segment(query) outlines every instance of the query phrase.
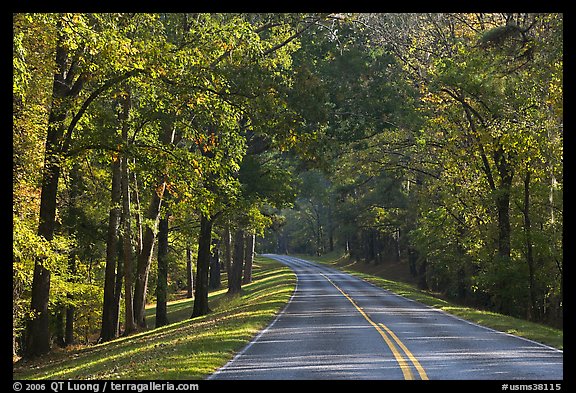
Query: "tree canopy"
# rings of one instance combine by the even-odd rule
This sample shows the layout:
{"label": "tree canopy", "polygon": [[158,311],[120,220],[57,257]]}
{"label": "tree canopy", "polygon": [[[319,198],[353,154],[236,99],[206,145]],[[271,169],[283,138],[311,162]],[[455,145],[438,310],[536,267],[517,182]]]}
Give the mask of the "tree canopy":
{"label": "tree canopy", "polygon": [[[31,358],[48,352],[53,344],[106,341],[147,328],[144,305],[155,300],[160,305],[183,290],[195,298],[192,318],[209,312],[208,290],[219,286],[223,268],[231,297],[249,282],[254,251],[322,254],[338,248],[367,263],[384,264],[394,261],[405,265],[421,286],[482,307],[554,325],[562,325],[563,293],[563,19],[560,13],[437,13],[433,14],[255,13],[15,13],[13,21],[13,352]],[[159,306],[155,323],[168,323]]]}

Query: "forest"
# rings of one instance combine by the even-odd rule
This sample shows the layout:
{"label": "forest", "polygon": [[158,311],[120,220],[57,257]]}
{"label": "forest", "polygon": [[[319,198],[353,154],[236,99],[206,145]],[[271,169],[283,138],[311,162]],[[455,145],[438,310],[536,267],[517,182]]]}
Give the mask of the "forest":
{"label": "forest", "polygon": [[403,263],[421,287],[482,308],[562,328],[563,324],[563,15],[553,13],[18,13],[13,14],[13,277],[13,356],[31,358],[48,353],[55,346],[108,341],[149,328],[144,311],[148,303],[156,303],[156,326],[167,325],[166,303],[179,296],[194,298],[191,318],[209,313],[208,292],[226,286],[231,297],[250,281],[254,254],[264,252],[321,255],[338,250],[367,264]]}

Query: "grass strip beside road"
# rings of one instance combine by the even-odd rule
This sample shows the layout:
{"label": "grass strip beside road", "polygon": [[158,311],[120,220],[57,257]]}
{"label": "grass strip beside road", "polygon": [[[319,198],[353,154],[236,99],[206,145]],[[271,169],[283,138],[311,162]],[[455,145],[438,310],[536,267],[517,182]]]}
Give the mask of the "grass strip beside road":
{"label": "grass strip beside road", "polygon": [[[296,278],[292,271],[278,262],[264,258],[256,258],[253,271],[253,283],[243,285],[242,294],[232,297],[226,296],[226,287],[210,293],[210,306],[213,311],[208,315],[191,319],[193,299],[183,299],[168,303],[168,318],[171,324],[158,328],[154,328],[106,343],[73,350],[57,351],[32,362],[14,364],[13,379],[135,379],[156,380],[203,379],[226,363],[262,329],[268,325],[289,300],[295,288]],[[147,308],[148,326],[154,326],[155,307]]]}
{"label": "grass strip beside road", "polygon": [[357,266],[362,264],[352,264],[340,253],[332,253],[321,257],[299,255],[298,257],[321,263],[325,265],[356,276],[379,287],[405,297],[436,308],[465,320],[500,331],[518,336],[559,349],[563,349],[563,330],[517,318],[492,312],[459,305],[444,299],[430,292],[421,290],[412,285],[407,283],[365,273],[343,266]]}

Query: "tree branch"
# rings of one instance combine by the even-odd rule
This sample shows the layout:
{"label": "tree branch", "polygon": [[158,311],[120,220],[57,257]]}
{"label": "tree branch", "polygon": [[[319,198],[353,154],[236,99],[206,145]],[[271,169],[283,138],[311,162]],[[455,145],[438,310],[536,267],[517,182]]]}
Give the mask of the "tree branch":
{"label": "tree branch", "polygon": [[131,77],[144,72],[144,70],[140,69],[133,69],[122,74],[116,77],[110,79],[104,83],[98,88],[92,92],[89,96],[84,102],[82,106],[73,118],[67,129],[62,148],[62,152],[66,153],[70,145],[71,141],[71,137],[75,127],[90,105],[96,98],[106,90],[119,83]]}
{"label": "tree branch", "polygon": [[300,30],[295,33],[290,37],[284,41],[265,51],[262,54],[264,57],[270,54],[283,47],[292,41],[300,36],[317,22],[323,18],[320,17],[313,20],[313,21],[309,23]]}
{"label": "tree branch", "polygon": [[482,161],[483,167],[483,172],[486,174],[491,190],[496,190],[496,187],[489,161],[485,152],[483,145],[480,141],[474,120],[472,115],[476,116],[479,120],[482,126],[486,129],[486,125],[481,115],[469,104],[465,101],[464,97],[460,96],[446,88],[441,89],[441,91],[445,92],[457,101],[461,103],[464,109],[465,114],[469,125],[478,146],[480,153]]}

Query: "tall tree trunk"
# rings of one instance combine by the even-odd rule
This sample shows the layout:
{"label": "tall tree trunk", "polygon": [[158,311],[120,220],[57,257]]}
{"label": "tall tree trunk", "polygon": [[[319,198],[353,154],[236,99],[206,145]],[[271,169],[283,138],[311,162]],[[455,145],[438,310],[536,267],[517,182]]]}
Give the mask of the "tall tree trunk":
{"label": "tall tree trunk", "polygon": [[[68,110],[65,98],[69,92],[66,86],[66,66],[68,55],[67,51],[63,45],[63,36],[59,33],[56,49],[56,68],[53,79],[52,96],[52,102],[48,122],[48,128],[46,140],[40,204],[38,235],[49,241],[53,239],[55,227],[58,185],[60,177],[61,153],[61,140],[65,131],[64,122],[67,116]],[[50,290],[51,273],[44,265],[42,260],[36,258],[34,268],[31,295],[31,312],[34,317],[28,321],[26,328],[26,342],[24,356],[30,358],[50,352],[49,314],[48,310]],[[61,28],[61,20],[56,27]]]}
{"label": "tall tree trunk", "polygon": [[225,265],[227,276],[227,280],[229,281],[231,276],[232,256],[232,240],[229,221],[227,222],[225,227],[223,240],[224,242],[224,251]]}
{"label": "tall tree trunk", "polygon": [[[503,147],[500,145],[494,153],[494,161],[499,177],[499,182],[498,187],[495,191],[495,202],[497,210],[498,219],[497,258],[500,264],[508,265],[511,261],[511,236],[510,213],[510,199],[513,176],[513,172],[506,158]],[[511,309],[511,303],[503,301],[501,297],[495,306],[497,312],[509,314]],[[496,293],[505,291],[506,282],[500,282],[495,289]]]}
{"label": "tall tree trunk", "polygon": [[[74,328],[75,308],[72,304],[66,305],[65,316],[65,325],[64,346],[72,345],[74,341]],[[69,258],[68,263],[68,267],[70,274],[74,277],[77,271],[76,260],[76,252],[72,252]],[[73,295],[68,292],[67,297],[68,301],[73,301]],[[72,282],[76,281],[73,278]]]}
{"label": "tall tree trunk", "polygon": [[169,215],[167,212],[164,217],[160,219],[159,223],[158,240],[158,254],[157,259],[158,267],[156,293],[157,300],[156,313],[156,319],[155,326],[158,327],[166,325],[169,323],[167,315],[167,295],[168,258],[168,225]]}
{"label": "tall tree trunk", "polygon": [[334,232],[335,232],[333,215],[332,206],[332,200],[330,200],[328,206],[328,234],[329,252],[333,252],[334,250]]}
{"label": "tall tree trunk", "polygon": [[[550,208],[550,221],[552,233],[551,234],[551,240],[549,248],[552,255],[555,261],[558,272],[559,292],[559,296],[555,303],[555,319],[559,326],[563,326],[563,263],[562,252],[558,253],[558,249],[557,245],[558,239],[558,233],[556,229],[556,222],[554,208],[554,195],[557,181],[551,166],[550,167],[550,182],[549,195],[548,199]],[[562,237],[564,233],[560,233],[560,237]]]}
{"label": "tall tree trunk", "polygon": [[56,311],[55,320],[55,326],[54,331],[56,338],[55,343],[60,347],[65,347],[64,330],[65,320],[64,322],[65,314],[65,307],[61,304]]}
{"label": "tall tree trunk", "polygon": [[[133,305],[133,288],[134,284],[133,261],[131,242],[130,217],[130,203],[123,191],[123,206],[121,218],[121,225],[122,229],[121,242],[122,247],[121,254],[121,258],[123,262],[124,272],[125,313],[125,327],[124,334],[130,334],[136,331],[136,328]],[[124,176],[122,176],[122,183],[124,183]],[[123,157],[121,161],[125,161]]]}
{"label": "tall tree trunk", "polygon": [[[140,203],[138,185],[137,176],[135,170],[132,173],[132,185],[133,183],[132,197],[135,207],[135,214],[137,234],[137,248],[136,252],[137,254],[141,253],[142,249],[142,242],[143,234],[142,221],[140,211]],[[134,161],[135,164],[135,158]]]}
{"label": "tall tree trunk", "polygon": [[[511,232],[509,211],[510,199],[510,194],[513,177],[513,171],[506,157],[503,147],[499,144],[497,149],[493,153],[493,157],[496,168],[500,178],[500,182],[497,188],[496,186],[492,170],[483,145],[477,137],[476,141],[482,161],[482,169],[486,176],[490,188],[495,194],[495,202],[498,218],[498,257],[506,263],[510,261],[511,249]],[[473,136],[478,134],[474,120],[471,108],[466,102],[464,96],[450,94],[462,104]],[[485,124],[484,120],[476,114],[481,124]]]}
{"label": "tall tree trunk", "polygon": [[[50,351],[49,314],[48,309],[50,289],[51,273],[44,265],[42,259],[36,259],[35,262],[31,292],[31,313],[35,316],[27,323],[25,357],[33,357],[44,354]],[[40,221],[38,234],[48,241],[52,240],[54,234],[57,190],[60,174],[60,159],[54,151],[54,146],[49,146],[52,133],[49,130],[49,136],[47,141],[45,162],[42,186],[40,208]]]}
{"label": "tall tree trunk", "polygon": [[228,288],[228,294],[232,295],[240,292],[242,283],[242,276],[244,260],[244,231],[241,229],[237,229],[235,233],[234,240],[234,252],[231,270],[231,277],[229,277]]}
{"label": "tall tree trunk", "polygon": [[[149,274],[155,240],[155,231],[158,225],[160,209],[162,200],[158,193],[154,192],[148,211],[146,218],[153,221],[153,227],[145,226],[143,235],[142,250],[137,259],[136,278],[135,282],[133,303],[134,307],[134,319],[138,327],[142,328],[146,328],[145,311],[147,288]],[[164,194],[165,182],[159,189],[160,194]]]}
{"label": "tall tree trunk", "polygon": [[428,262],[426,257],[422,257],[424,258],[421,258],[420,264],[418,268],[418,288],[424,290],[428,290],[430,289],[428,284],[427,275],[427,266]]}
{"label": "tall tree trunk", "polygon": [[119,230],[121,210],[120,206],[121,200],[121,188],[120,181],[121,175],[120,160],[118,156],[114,156],[112,164],[112,179],[111,206],[109,214],[106,253],[106,258],[104,284],[104,292],[100,340],[105,342],[118,337],[118,311],[119,303],[116,302],[116,293],[115,286],[117,278],[117,268],[119,236]]}
{"label": "tall tree trunk", "polygon": [[[79,222],[79,218],[81,213],[77,201],[81,193],[80,187],[81,183],[80,168],[79,162],[75,161],[70,171],[70,176],[68,188],[69,195],[66,224],[70,236],[76,235]],[[73,305],[73,295],[68,292],[67,297],[69,303],[66,307],[65,314],[65,330],[63,340],[64,346],[72,345],[74,338],[74,328],[75,308]],[[68,258],[68,272],[70,277],[67,281],[73,284],[76,280],[75,278],[77,270],[76,260],[79,244],[70,251]]]}
{"label": "tall tree trunk", "polygon": [[209,284],[209,289],[217,289],[221,287],[221,274],[219,253],[218,246],[218,239],[212,239],[212,250],[210,261]]}
{"label": "tall tree trunk", "polygon": [[412,277],[417,277],[418,275],[417,265],[418,261],[418,253],[415,248],[409,245],[407,250],[408,256],[408,261],[410,273]]}
{"label": "tall tree trunk", "polygon": [[[136,279],[134,289],[134,297],[133,301],[134,307],[134,316],[136,324],[141,328],[146,328],[145,309],[148,280],[153,251],[155,240],[155,234],[158,224],[162,200],[166,187],[166,179],[164,174],[159,181],[157,186],[152,194],[152,199],[147,212],[146,219],[152,222],[152,226],[146,225],[143,232],[142,249],[137,258]],[[163,125],[162,143],[168,145],[173,143],[175,134],[174,120],[171,116]]]}
{"label": "tall tree trunk", "polygon": [[498,255],[504,261],[509,262],[511,254],[511,237],[510,214],[510,195],[513,177],[513,171],[505,157],[503,148],[500,146],[494,155],[494,159],[500,178],[500,182],[496,197],[496,204],[498,215]]}
{"label": "tall tree trunk", "polygon": [[535,267],[533,253],[530,212],[530,181],[531,175],[528,168],[524,180],[524,203],[522,211],[524,219],[525,242],[526,246],[526,258],[528,266],[529,278],[529,306],[527,310],[527,316],[529,320],[538,319],[538,313],[536,299],[537,298],[535,280]]}
{"label": "tall tree trunk", "polygon": [[193,296],[194,283],[193,274],[193,268],[191,250],[190,244],[191,243],[187,242],[186,249],[187,269],[186,267],[187,277],[187,298],[192,298]]}
{"label": "tall tree trunk", "polygon": [[[133,254],[131,238],[131,213],[130,192],[129,188],[130,180],[130,176],[128,166],[128,157],[125,153],[121,158],[121,175],[122,209],[121,219],[122,237],[122,253],[124,266],[125,286],[125,334],[130,334],[136,330],[135,317],[132,301],[133,287]],[[129,127],[128,120],[131,107],[131,102],[130,91],[122,92],[120,100],[122,110],[119,115],[119,119],[122,129],[122,139],[127,150],[129,142],[128,133]]]}
{"label": "tall tree trunk", "polygon": [[[69,125],[65,125],[69,110],[83,90],[87,75],[81,73],[76,59],[72,60],[65,43],[66,37],[63,28],[63,21],[60,16],[56,28],[58,34],[55,51],[55,70],[53,78],[51,106],[48,121],[40,205],[38,235],[49,241],[53,239],[56,215],[57,194],[62,156],[66,154],[70,145],[74,129],[93,101],[109,88],[141,72],[141,70],[131,70],[110,79],[94,90],[83,102],[80,108],[72,118]],[[50,289],[50,273],[43,265],[42,260],[36,260],[31,291],[31,312],[35,317],[30,320],[26,327],[26,344],[24,350],[24,357],[33,357],[47,353],[50,349],[49,314],[48,309]]]}
{"label": "tall tree trunk", "polygon": [[401,258],[401,228],[397,227],[395,230],[393,234],[394,254],[394,258],[395,262],[400,262]]}
{"label": "tall tree trunk", "polygon": [[200,231],[198,245],[196,285],[192,318],[208,314],[211,311],[208,304],[208,286],[210,255],[210,249],[212,234],[212,220],[202,214],[200,224]]}
{"label": "tall tree trunk", "polygon": [[255,234],[247,234],[246,239],[245,255],[244,266],[244,272],[243,277],[242,284],[247,284],[252,282],[252,269],[254,257],[255,238]]}
{"label": "tall tree trunk", "polygon": [[373,229],[368,229],[366,233],[366,262],[376,261],[376,231]]}
{"label": "tall tree trunk", "polygon": [[[65,346],[70,345],[74,343],[74,329],[75,307],[72,305],[68,305],[66,309],[66,318],[64,342]],[[71,300],[72,296],[68,295]]]}
{"label": "tall tree trunk", "polygon": [[510,201],[510,195],[509,190],[501,189],[497,192],[501,193],[496,198],[496,204],[498,215],[498,256],[504,261],[509,262],[511,254],[511,244],[510,221],[509,211]]}
{"label": "tall tree trunk", "polygon": [[315,223],[317,231],[316,232],[316,253],[317,257],[322,255],[324,251],[324,247],[323,242],[324,244],[323,235],[323,227],[321,223],[320,208],[320,206],[313,206],[313,208],[315,215]]}
{"label": "tall tree trunk", "polygon": [[[113,310],[113,319],[115,322],[116,336],[119,336],[120,332],[120,324],[121,302],[122,293],[124,282],[124,270],[123,259],[120,251],[118,257],[118,263],[116,271],[116,277],[114,297]],[[121,239],[118,240],[121,242]]]}

